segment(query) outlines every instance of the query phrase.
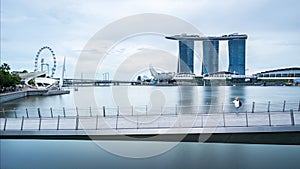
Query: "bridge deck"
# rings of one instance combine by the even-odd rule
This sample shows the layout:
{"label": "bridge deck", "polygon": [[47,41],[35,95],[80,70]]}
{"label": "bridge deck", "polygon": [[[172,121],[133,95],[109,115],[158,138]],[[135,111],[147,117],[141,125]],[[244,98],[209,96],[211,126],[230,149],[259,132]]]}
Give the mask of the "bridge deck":
{"label": "bridge deck", "polygon": [[273,126],[281,126],[290,127],[300,125],[300,112],[271,112],[273,113],[266,112],[262,113],[241,113],[237,114],[233,113],[217,114],[190,114],[168,115],[135,115],[105,116],[107,117],[99,116],[77,116],[61,117],[23,118],[0,118],[0,131],[32,131],[55,130],[116,130],[120,131],[122,130],[130,132],[131,131],[142,134],[146,129],[150,131],[165,129],[196,129],[213,128],[215,129],[233,127],[237,128],[238,127],[246,131],[246,128],[252,127]]}

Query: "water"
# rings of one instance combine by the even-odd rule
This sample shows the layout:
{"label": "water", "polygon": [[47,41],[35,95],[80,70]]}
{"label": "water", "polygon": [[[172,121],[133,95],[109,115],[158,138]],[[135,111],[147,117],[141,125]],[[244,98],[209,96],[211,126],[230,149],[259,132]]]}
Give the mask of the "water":
{"label": "water", "polygon": [[[262,168],[266,169],[299,168],[300,162],[299,163],[300,146],[280,145],[263,145],[204,143],[180,143],[173,148],[166,152],[153,157],[141,158],[129,158],[114,154],[100,147],[92,141],[58,140],[0,140],[1,149],[0,164],[2,169],[11,168],[20,168],[25,169],[42,168],[46,169],[59,168],[69,169],[78,168],[87,168],[91,169],[95,168],[115,168],[129,168],[133,169],[138,168],[172,168],[223,169],[227,168],[234,169],[245,169]],[[166,146],[173,143],[167,142],[143,142],[107,141],[100,141],[103,143],[111,144],[112,146],[125,147],[134,151],[145,151]],[[136,150],[136,145],[140,145],[146,148],[142,150]]]}
{"label": "water", "polygon": [[[24,169],[39,168],[130,168],[188,168],[219,169],[229,168],[233,169],[238,168],[248,169],[257,168],[270,168],[274,169],[289,168],[299,168],[300,164],[298,159],[300,154],[300,146],[280,145],[223,144],[217,143],[193,143],[117,141],[98,141],[97,144],[93,141],[81,140],[31,140],[22,139],[10,140],[2,139],[0,142],[0,168],[20,168]],[[141,114],[147,107],[148,113],[154,113],[161,110],[166,113],[174,113],[174,107],[178,106],[182,112],[190,112],[195,109],[198,111],[209,111],[213,113],[223,106],[225,111],[230,112],[234,106],[230,104],[235,97],[240,97],[243,102],[242,111],[251,111],[253,101],[254,102],[256,111],[266,111],[268,101],[271,102],[271,111],[282,110],[282,102],[286,100],[286,109],[298,109],[300,97],[300,87],[254,87],[250,86],[242,87],[235,86],[217,87],[189,86],[158,87],[152,86],[115,86],[113,87],[81,87],[78,92],[71,89],[71,94],[67,95],[53,96],[45,96],[27,97],[10,102],[1,104],[1,109],[5,109],[7,116],[14,116],[14,112],[19,116],[24,116],[26,107],[30,116],[37,116],[36,110],[39,108],[43,114],[49,116],[49,109],[52,108],[54,115],[61,114],[63,106],[66,110],[67,115],[74,115],[76,106],[81,113],[89,113],[86,110],[97,108],[104,106],[108,109],[119,106],[122,111],[125,107],[129,108],[134,104],[134,110]],[[135,158],[129,157],[123,154],[130,153],[146,154],[155,150],[161,151],[161,152],[151,156],[143,158]],[[99,145],[107,145],[123,152],[117,153]],[[214,107],[210,105],[219,105]]]}
{"label": "water", "polygon": [[177,113],[175,107],[178,107],[177,111],[184,113],[214,113],[223,111],[228,112],[234,112],[234,106],[231,104],[235,97],[239,97],[243,103],[243,105],[240,111],[245,112],[252,112],[253,101],[255,104],[255,112],[264,112],[268,110],[268,103],[270,100],[270,111],[283,111],[283,102],[286,101],[285,110],[293,109],[298,111],[300,96],[300,87],[282,86],[267,87],[257,86],[214,86],[210,87],[204,86],[171,86],[166,87],[150,86],[114,86],[110,87],[80,87],[78,91],[74,91],[71,87],[71,93],[67,95],[51,96],[42,96],[28,97],[1,104],[1,110],[5,110],[7,117],[14,117],[15,111],[18,116],[26,116],[26,108],[31,116],[37,116],[37,108],[39,108],[44,116],[49,116],[51,107],[54,115],[61,115],[64,107],[67,115],[75,115],[76,106],[81,115],[88,115],[91,108],[94,111],[100,110],[104,105],[107,109],[107,113],[113,115],[117,112],[118,105],[122,113],[129,113],[134,109],[135,113],[142,114],[146,112],[156,114],[160,113],[171,114]]}

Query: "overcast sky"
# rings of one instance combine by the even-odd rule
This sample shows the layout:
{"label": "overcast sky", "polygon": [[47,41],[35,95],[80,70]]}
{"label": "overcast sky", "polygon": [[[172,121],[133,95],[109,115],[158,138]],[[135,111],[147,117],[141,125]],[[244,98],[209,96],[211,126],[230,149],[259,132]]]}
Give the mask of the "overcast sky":
{"label": "overcast sky", "polygon": [[[237,32],[248,34],[246,58],[247,75],[261,71],[280,68],[300,66],[300,1],[296,0],[194,0],[153,0],[149,1],[137,0],[113,0],[109,1],[97,0],[1,0],[1,64],[5,62],[9,64],[13,70],[21,70],[26,69],[33,72],[35,55],[42,46],[50,46],[54,51],[57,58],[57,71],[55,75],[59,76],[64,55],[67,61],[67,76],[72,77],[74,73],[74,68],[81,53],[90,39],[100,30],[125,17],[146,13],[163,14],[178,18],[192,25],[205,35],[219,35]],[[113,71],[118,68],[117,62],[131,55],[137,56],[141,50],[160,49],[168,52],[172,55],[178,55],[178,44],[174,41],[167,40],[160,36],[148,36],[131,38],[127,41],[116,44],[109,54],[115,57],[106,61],[107,71]],[[228,67],[228,54],[227,43],[221,42],[220,47],[220,69],[225,71]],[[42,51],[40,58],[45,58],[46,62],[51,62],[49,51]],[[124,31],[120,26],[119,31]],[[167,56],[164,51],[162,56]]]}

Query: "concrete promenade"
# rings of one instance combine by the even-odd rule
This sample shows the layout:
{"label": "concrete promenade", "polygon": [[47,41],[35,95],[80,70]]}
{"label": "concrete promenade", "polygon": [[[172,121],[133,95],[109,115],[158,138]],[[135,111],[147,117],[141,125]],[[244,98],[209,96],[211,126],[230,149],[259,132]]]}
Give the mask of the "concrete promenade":
{"label": "concrete promenade", "polygon": [[31,89],[27,88],[21,91],[18,91],[6,93],[1,94],[0,97],[0,103],[8,102],[13,100],[29,96],[35,96],[48,95],[52,95],[69,94],[70,92],[71,91],[63,90],[51,90],[35,89]]}
{"label": "concrete promenade", "polygon": [[245,143],[288,144],[300,144],[300,111],[292,111],[286,112],[271,112],[249,113],[241,113],[237,114],[233,113],[199,114],[158,115],[126,115],[102,116],[98,115],[94,116],[70,116],[44,117],[0,118],[0,128],[1,138],[30,138],[63,139],[92,139],[103,140],[107,139],[112,140],[137,140],[176,141],[199,141],[216,142]]}

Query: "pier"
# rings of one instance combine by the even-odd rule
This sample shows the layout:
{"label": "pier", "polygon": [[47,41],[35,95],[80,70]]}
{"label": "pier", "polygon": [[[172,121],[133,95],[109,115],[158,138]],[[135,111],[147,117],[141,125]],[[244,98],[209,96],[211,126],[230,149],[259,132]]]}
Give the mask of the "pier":
{"label": "pier", "polygon": [[[49,108],[50,113],[45,114],[38,108],[34,116],[30,116],[26,108],[26,115],[19,117],[6,117],[0,118],[0,128],[1,138],[18,138],[73,139],[119,140],[144,140],[167,141],[190,141],[197,142],[202,140],[201,137],[207,135],[207,139],[201,141],[211,142],[246,143],[286,144],[300,144],[300,113],[299,109],[286,109],[285,107],[279,111],[248,111],[236,113],[223,111],[219,112],[215,111],[211,111],[206,113],[187,111],[187,107],[169,107],[160,112],[152,113],[145,106],[144,110],[132,107],[126,109],[118,107],[114,108],[107,108],[105,107],[80,109],[82,108],[68,109],[63,108],[58,114],[56,110]],[[224,110],[222,107],[218,106],[219,110]],[[217,110],[215,106],[214,110]]]}

